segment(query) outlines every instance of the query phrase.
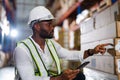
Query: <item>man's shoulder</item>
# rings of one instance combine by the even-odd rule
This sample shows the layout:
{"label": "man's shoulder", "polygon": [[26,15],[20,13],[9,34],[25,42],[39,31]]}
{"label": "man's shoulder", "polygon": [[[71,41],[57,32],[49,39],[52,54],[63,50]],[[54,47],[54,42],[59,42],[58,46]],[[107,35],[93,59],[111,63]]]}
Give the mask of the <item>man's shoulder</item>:
{"label": "man's shoulder", "polygon": [[17,44],[24,43],[28,42],[29,38],[27,38],[22,40],[21,40],[17,42]]}

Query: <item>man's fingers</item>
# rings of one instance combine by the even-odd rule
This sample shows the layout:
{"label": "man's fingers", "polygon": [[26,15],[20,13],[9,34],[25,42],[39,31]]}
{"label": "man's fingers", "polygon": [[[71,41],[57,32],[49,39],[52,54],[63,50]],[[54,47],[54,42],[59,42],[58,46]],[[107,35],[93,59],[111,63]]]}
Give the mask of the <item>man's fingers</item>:
{"label": "man's fingers", "polygon": [[112,46],[114,45],[110,43],[105,43],[107,44],[103,44],[97,45],[94,49],[94,54],[96,54],[100,52],[102,54],[104,54],[106,50],[105,46],[111,45]]}
{"label": "man's fingers", "polygon": [[104,49],[105,50],[100,50],[100,53],[103,54],[107,51]]}
{"label": "man's fingers", "polygon": [[80,72],[80,70],[78,69],[76,70],[71,70],[71,73],[69,74],[76,74]]}
{"label": "man's fingers", "polygon": [[106,50],[106,48],[102,47],[98,48],[101,50]]}
{"label": "man's fingers", "polygon": [[79,69],[75,70],[67,69],[69,70],[67,70],[63,73],[68,74],[70,75],[75,73],[79,73],[81,71]]}
{"label": "man's fingers", "polygon": [[113,46],[113,44],[109,43],[105,43],[107,44],[101,44],[100,46],[102,47],[110,45]]}
{"label": "man's fingers", "polygon": [[69,79],[73,80],[77,75],[78,74],[71,74],[69,77]]}
{"label": "man's fingers", "polygon": [[65,70],[62,75],[63,75],[64,79],[66,80],[70,79],[68,80],[73,80],[80,71],[79,69],[75,70],[67,69],[69,70]]}
{"label": "man's fingers", "polygon": [[73,70],[71,75],[69,75],[69,78],[73,80],[80,71],[79,69],[77,70]]}

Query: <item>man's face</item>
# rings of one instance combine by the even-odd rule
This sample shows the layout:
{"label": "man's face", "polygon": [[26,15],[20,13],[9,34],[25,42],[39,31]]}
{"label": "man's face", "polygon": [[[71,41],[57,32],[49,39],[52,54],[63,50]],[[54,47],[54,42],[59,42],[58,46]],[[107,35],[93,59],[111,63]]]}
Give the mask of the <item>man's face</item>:
{"label": "man's face", "polygon": [[54,28],[52,24],[52,20],[48,20],[46,21],[41,21],[39,24],[40,27],[39,36],[45,39],[48,38],[48,39],[53,38],[54,30]]}

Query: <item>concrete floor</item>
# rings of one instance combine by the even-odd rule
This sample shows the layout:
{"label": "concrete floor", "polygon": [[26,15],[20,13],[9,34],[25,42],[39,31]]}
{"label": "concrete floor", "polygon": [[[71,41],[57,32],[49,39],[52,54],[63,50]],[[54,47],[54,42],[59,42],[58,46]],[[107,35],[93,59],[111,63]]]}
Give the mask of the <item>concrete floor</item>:
{"label": "concrete floor", "polygon": [[4,67],[6,68],[1,68],[0,71],[0,80],[14,80],[15,75],[14,74],[14,67]]}

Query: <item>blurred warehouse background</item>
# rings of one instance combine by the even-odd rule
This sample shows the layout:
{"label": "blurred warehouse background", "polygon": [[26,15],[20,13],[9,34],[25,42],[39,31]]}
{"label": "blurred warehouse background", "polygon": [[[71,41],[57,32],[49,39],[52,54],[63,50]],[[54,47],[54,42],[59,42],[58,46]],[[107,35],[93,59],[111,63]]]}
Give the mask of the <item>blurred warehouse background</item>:
{"label": "blurred warehouse background", "polygon": [[[36,6],[40,5],[45,6],[50,9],[50,10],[54,15],[56,19],[55,23],[54,23],[56,27],[55,28],[54,34],[55,38],[54,39],[58,42],[64,47],[71,50],[79,50],[83,51],[87,49],[95,47],[98,44],[104,43],[108,42],[114,44],[114,46],[107,46],[106,48],[108,49],[104,56],[99,54],[87,59],[88,60],[92,62],[83,70],[86,76],[87,76],[87,80],[120,80],[120,28],[120,0],[0,0],[0,80],[13,80],[14,78],[14,67],[13,52],[17,42],[27,37],[32,34],[32,32],[27,23],[28,21],[28,17],[30,10]],[[67,67],[75,69],[80,63],[79,61],[67,61],[61,60],[62,64],[62,69],[66,69]]]}

